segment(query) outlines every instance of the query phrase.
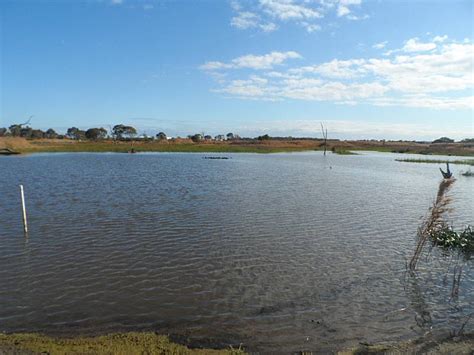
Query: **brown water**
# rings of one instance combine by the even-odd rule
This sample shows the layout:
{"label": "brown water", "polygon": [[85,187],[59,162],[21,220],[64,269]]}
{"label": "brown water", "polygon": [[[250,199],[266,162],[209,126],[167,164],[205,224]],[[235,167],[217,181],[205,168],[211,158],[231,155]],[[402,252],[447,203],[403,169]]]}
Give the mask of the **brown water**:
{"label": "brown water", "polygon": [[[330,351],[365,341],[369,342],[406,339],[431,331],[456,329],[474,309],[474,277],[470,260],[465,268],[458,298],[450,300],[451,278],[446,275],[450,257],[434,250],[429,258],[421,261],[419,274],[407,276],[405,265],[415,246],[417,226],[435,198],[441,176],[437,165],[394,162],[396,155],[376,153],[353,156],[323,155],[315,152],[286,154],[226,154],[230,160],[205,160],[203,154],[44,154],[0,158],[0,331],[37,331],[72,334],[151,329],[167,333],[187,335],[194,339],[213,339],[218,344],[243,343],[251,350],[264,352],[309,350]],[[451,192],[454,210],[447,220],[459,227],[474,223],[473,208],[474,179],[459,175]],[[29,239],[23,238],[18,186],[24,183],[29,217]],[[455,174],[466,167],[454,166]]]}

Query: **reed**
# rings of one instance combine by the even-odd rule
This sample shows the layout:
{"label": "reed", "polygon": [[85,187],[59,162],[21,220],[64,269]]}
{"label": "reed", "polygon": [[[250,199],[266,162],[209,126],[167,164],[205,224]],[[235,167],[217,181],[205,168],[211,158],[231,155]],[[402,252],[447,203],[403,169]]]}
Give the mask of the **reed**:
{"label": "reed", "polygon": [[418,230],[418,242],[414,254],[411,259],[409,264],[410,270],[415,270],[420,257],[427,242],[431,238],[432,234],[441,229],[446,225],[442,218],[444,213],[448,211],[451,200],[447,195],[448,192],[455,180],[453,179],[443,179],[439,186],[436,199],[429,211],[428,215],[426,216]]}

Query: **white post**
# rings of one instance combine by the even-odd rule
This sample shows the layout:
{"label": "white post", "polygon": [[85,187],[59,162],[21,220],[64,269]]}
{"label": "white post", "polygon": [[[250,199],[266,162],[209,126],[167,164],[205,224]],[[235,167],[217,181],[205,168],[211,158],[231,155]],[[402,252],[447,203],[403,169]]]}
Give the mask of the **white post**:
{"label": "white post", "polygon": [[27,220],[25,202],[23,185],[20,185],[20,189],[22,206],[22,213],[24,232],[27,233],[28,231],[27,224]]}

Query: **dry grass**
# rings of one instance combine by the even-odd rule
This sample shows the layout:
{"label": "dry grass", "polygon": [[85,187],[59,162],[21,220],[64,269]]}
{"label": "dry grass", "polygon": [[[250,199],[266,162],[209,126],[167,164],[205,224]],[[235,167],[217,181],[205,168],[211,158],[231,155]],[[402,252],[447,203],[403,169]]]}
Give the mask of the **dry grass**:
{"label": "dry grass", "polygon": [[[324,141],[315,139],[275,139],[262,141],[252,140],[224,141],[225,142],[206,141],[195,143],[188,139],[176,139],[172,141],[133,141],[133,148],[137,151],[160,152],[228,152],[261,153],[289,152],[319,150],[324,149]],[[25,153],[44,152],[126,152],[131,149],[131,142],[115,142],[111,140],[97,141],[85,141],[81,142],[67,139],[50,139],[28,140],[22,138],[0,137],[0,148],[5,147]],[[328,140],[328,150],[335,149],[342,151],[372,150],[370,151],[453,155],[474,156],[474,145],[458,143],[448,144],[430,144],[413,142],[345,141]]]}
{"label": "dry grass", "polygon": [[119,333],[93,337],[57,338],[36,334],[0,334],[0,354],[19,354],[23,353],[28,354],[32,353],[37,354],[63,355],[70,354],[121,354],[125,355],[154,354],[184,354],[182,355],[193,354],[220,354],[224,355],[233,354],[244,354],[243,350],[229,348],[225,350],[203,349],[190,349],[185,346],[173,343],[166,336],[160,335],[150,332],[132,332],[128,333]]}
{"label": "dry grass", "polygon": [[455,180],[456,179],[443,179],[440,184],[438,190],[437,197],[433,205],[430,209],[428,216],[424,219],[418,230],[418,242],[413,256],[409,264],[410,270],[415,270],[418,261],[428,240],[434,231],[444,227],[443,214],[449,210],[448,204],[452,201],[447,195],[448,192]]}

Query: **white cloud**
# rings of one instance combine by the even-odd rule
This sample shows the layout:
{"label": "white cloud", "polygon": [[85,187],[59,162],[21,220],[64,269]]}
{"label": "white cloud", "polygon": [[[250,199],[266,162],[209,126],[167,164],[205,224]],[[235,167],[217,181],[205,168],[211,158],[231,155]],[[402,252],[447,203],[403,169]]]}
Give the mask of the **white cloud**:
{"label": "white cloud", "polygon": [[[200,67],[207,71],[218,71],[228,73],[230,77],[222,79],[219,83],[220,87],[217,91],[232,96],[251,99],[274,100],[294,99],[316,101],[328,101],[340,104],[352,104],[363,103],[378,106],[400,106],[442,109],[459,109],[474,108],[472,92],[474,88],[474,44],[466,43],[445,42],[430,50],[405,52],[407,41],[402,49],[393,50],[404,54],[391,57],[358,58],[343,60],[338,59],[311,65],[299,66],[277,71],[272,68],[284,63],[289,59],[302,58],[297,52],[274,52],[264,55],[248,55],[236,58],[228,63],[216,62],[209,62]],[[238,68],[260,70],[262,76],[258,78],[254,76],[245,76],[245,72],[230,72],[226,70]]]}
{"label": "white cloud", "polygon": [[199,68],[209,71],[211,70],[228,69],[232,68],[233,69],[245,68],[254,69],[270,69],[274,67],[272,66],[283,64],[286,60],[291,59],[296,59],[301,58],[301,55],[296,52],[292,51],[282,52],[275,51],[265,55],[252,55],[252,54],[239,57],[232,60],[231,63],[224,63],[215,61],[207,62]]}
{"label": "white cloud", "polygon": [[269,22],[270,23],[260,24],[259,27],[263,30],[261,31],[268,32],[272,32],[278,29],[278,27],[275,23]]}
{"label": "white cloud", "polygon": [[382,41],[384,42],[377,43],[372,46],[373,48],[377,49],[381,49],[385,48],[388,42],[389,41]]}
{"label": "white cloud", "polygon": [[436,48],[436,43],[432,42],[422,43],[424,42],[419,42],[419,38],[413,38],[406,41],[404,47],[401,49],[405,52],[417,52],[430,51]]}
{"label": "white cloud", "polygon": [[264,11],[271,16],[282,20],[299,19],[304,19],[319,18],[324,17],[318,11],[308,6],[304,3],[297,4],[292,0],[260,0],[260,4]]}
{"label": "white cloud", "polygon": [[338,120],[330,120],[318,118],[313,119],[293,120],[284,120],[258,121],[240,126],[238,131],[244,134],[248,132],[251,134],[260,134],[267,133],[271,135],[315,136],[320,136],[321,129],[320,122],[323,121],[325,126],[333,137],[343,137],[363,139],[367,138],[371,139],[376,138],[394,138],[398,139],[402,138],[411,139],[415,137],[423,137],[428,140],[443,136],[447,136],[455,138],[464,138],[466,134],[465,130],[450,125],[438,127],[430,127],[425,124],[409,123],[397,123],[361,121],[351,121],[342,119]]}
{"label": "white cloud", "polygon": [[231,20],[231,26],[241,29],[246,29],[258,26],[259,20],[260,20],[259,16],[251,12],[239,12],[237,16],[233,17]]}
{"label": "white cloud", "polygon": [[436,36],[433,38],[433,42],[437,43],[441,43],[446,41],[448,38],[448,36],[446,35],[442,36]]}
{"label": "white cloud", "polygon": [[316,31],[320,31],[321,30],[321,26],[316,24],[312,24],[307,22],[301,22],[301,26],[303,26],[309,34]]}
{"label": "white cloud", "polygon": [[[361,0],[339,0],[338,6],[337,9],[337,16],[340,17],[346,16],[350,14],[351,12],[350,6],[355,5],[359,5],[361,4]],[[356,20],[360,19],[359,17],[352,15],[349,19]]]}
{"label": "white cloud", "polygon": [[344,17],[349,20],[362,20],[368,18],[368,15],[357,15],[352,12],[352,7],[361,4],[361,0],[261,0],[246,2],[234,0],[230,3],[231,7],[236,14],[231,20],[231,26],[240,29],[259,29],[264,32],[272,32],[279,28],[281,25],[290,23],[301,26],[309,33],[315,32],[321,30],[321,24],[317,22],[329,13],[334,12],[340,17]]}

